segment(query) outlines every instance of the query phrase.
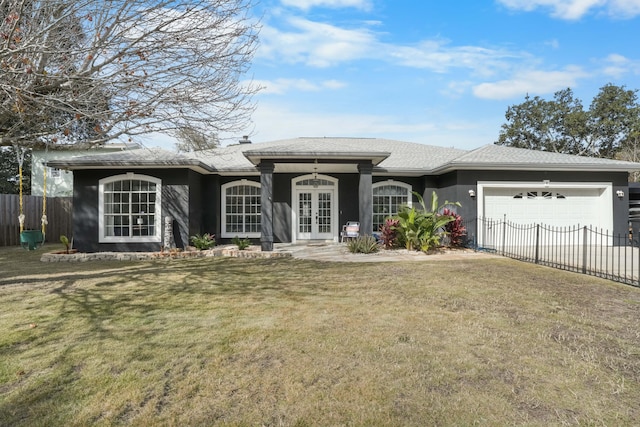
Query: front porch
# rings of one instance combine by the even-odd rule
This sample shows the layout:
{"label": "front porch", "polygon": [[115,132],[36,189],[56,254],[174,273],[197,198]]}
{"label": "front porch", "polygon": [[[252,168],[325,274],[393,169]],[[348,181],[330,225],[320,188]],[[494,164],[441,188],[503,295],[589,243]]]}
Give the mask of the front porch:
{"label": "front porch", "polygon": [[[334,153],[330,156],[312,156],[301,158],[299,152],[293,159],[282,155],[278,158],[271,158],[267,154],[254,151],[249,151],[244,154],[253,162],[260,171],[261,203],[261,233],[260,242],[262,251],[273,251],[275,241],[295,243],[319,240],[338,242],[342,225],[348,221],[358,221],[361,225],[361,233],[369,233],[373,230],[372,173],[375,162],[381,161],[386,157],[377,152],[376,157],[361,158],[346,160],[347,154]],[[289,222],[289,238],[276,239],[277,228],[282,232],[282,222]]]}

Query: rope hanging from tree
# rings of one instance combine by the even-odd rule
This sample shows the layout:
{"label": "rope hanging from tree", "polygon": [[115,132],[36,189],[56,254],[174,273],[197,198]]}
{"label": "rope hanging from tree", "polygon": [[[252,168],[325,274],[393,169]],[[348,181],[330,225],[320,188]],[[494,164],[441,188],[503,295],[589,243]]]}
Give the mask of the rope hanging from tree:
{"label": "rope hanging from tree", "polygon": [[[24,230],[25,220],[23,196],[23,165],[25,156],[27,149],[16,145],[14,147],[16,153],[19,169],[19,214],[18,218],[21,234]],[[41,231],[44,237],[46,233],[46,226],[48,225],[47,212],[47,166],[43,164],[43,198],[41,222]],[[45,145],[45,162],[48,154],[48,142]]]}
{"label": "rope hanging from tree", "polygon": [[[43,236],[46,235],[46,227],[48,223],[46,212],[47,212],[47,166],[43,164],[43,169],[44,173],[43,178],[43,201],[42,210],[41,225],[41,229]],[[48,150],[48,143],[45,149],[45,161],[46,161]]]}
{"label": "rope hanging from tree", "polygon": [[25,148],[14,145],[14,149],[16,154],[17,159],[19,168],[19,214],[18,218],[20,227],[20,232],[24,231],[24,223],[25,219],[23,203],[23,166],[26,150]]}

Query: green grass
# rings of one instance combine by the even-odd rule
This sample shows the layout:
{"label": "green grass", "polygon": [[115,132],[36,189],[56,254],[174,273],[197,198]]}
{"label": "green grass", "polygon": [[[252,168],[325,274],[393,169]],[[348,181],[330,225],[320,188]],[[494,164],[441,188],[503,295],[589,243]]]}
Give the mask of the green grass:
{"label": "green grass", "polygon": [[418,426],[437,425],[634,425],[640,417],[640,289],[594,278],[497,258],[397,263],[322,263],[289,259],[264,260],[219,258],[131,262],[39,263],[39,253],[4,247],[0,252],[0,425],[22,426],[149,425],[309,426],[326,425]]}

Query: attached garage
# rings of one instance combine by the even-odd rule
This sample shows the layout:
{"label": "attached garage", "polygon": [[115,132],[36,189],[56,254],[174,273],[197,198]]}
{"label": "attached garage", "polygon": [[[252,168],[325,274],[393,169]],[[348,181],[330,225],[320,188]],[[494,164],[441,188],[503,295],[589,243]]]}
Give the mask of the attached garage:
{"label": "attached garage", "polygon": [[512,223],[523,224],[542,224],[559,227],[579,226],[588,226],[609,231],[613,231],[613,206],[612,183],[572,183],[566,182],[555,184],[548,182],[478,182],[478,217],[493,220],[506,220]]}

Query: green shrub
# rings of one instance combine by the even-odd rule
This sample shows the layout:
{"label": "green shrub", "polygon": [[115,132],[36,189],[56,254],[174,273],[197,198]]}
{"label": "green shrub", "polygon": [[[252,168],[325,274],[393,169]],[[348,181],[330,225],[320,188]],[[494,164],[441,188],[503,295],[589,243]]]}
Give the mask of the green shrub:
{"label": "green shrub", "polygon": [[61,235],[60,238],[60,242],[65,246],[65,250],[67,254],[70,252],[71,246],[72,244],[66,235]]}
{"label": "green shrub", "polygon": [[446,206],[460,206],[460,204],[446,201],[443,205],[438,206],[438,197],[435,190],[432,195],[431,209],[427,209],[424,200],[421,195],[415,192],[413,193],[418,199],[420,208],[404,206],[398,213],[397,217],[399,221],[395,228],[398,232],[400,236],[400,240],[404,242],[407,250],[419,250],[426,252],[431,249],[440,245],[440,240],[444,232],[444,227],[450,222],[456,219],[452,216],[438,213]]}
{"label": "green shrub", "polygon": [[232,239],[232,243],[236,245],[237,246],[239,250],[244,250],[250,246],[251,245],[251,241],[247,238],[241,239],[237,236]]}
{"label": "green shrub", "polygon": [[206,233],[202,235],[197,234],[190,237],[190,239],[194,247],[198,250],[206,250],[211,248],[215,246],[216,242],[213,234]]}
{"label": "green shrub", "polygon": [[368,235],[364,235],[349,240],[347,244],[348,250],[352,253],[361,253],[365,254],[374,253],[378,251],[379,247],[375,237]]}

